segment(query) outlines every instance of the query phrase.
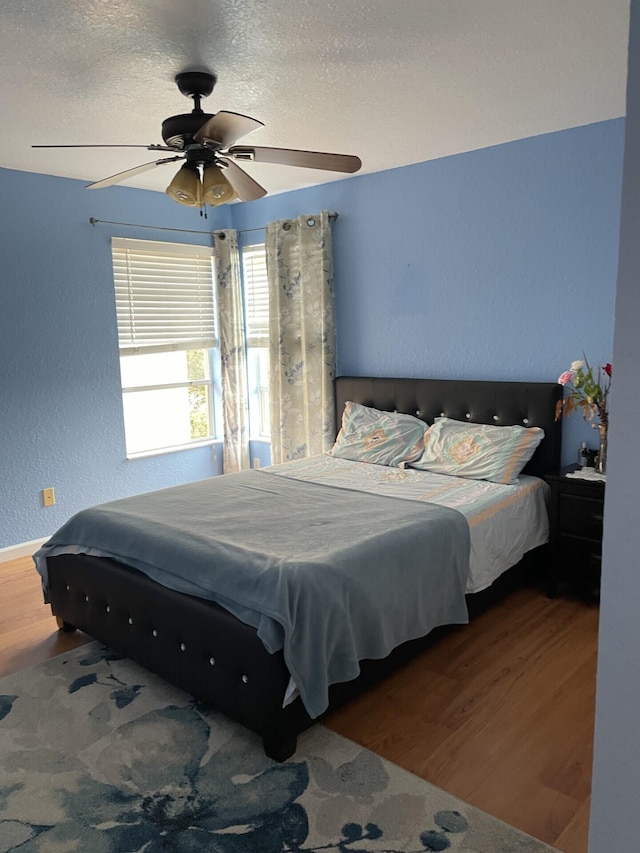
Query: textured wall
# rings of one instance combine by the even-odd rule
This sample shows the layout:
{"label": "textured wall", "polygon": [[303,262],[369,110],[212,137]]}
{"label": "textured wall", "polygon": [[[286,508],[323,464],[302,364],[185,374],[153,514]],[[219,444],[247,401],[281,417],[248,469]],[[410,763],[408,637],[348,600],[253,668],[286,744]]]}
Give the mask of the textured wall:
{"label": "textured wall", "polygon": [[[217,210],[207,222],[158,193],[120,187],[87,193],[80,182],[0,169],[3,276],[0,316],[0,548],[50,534],[74,512],[90,504],[216,474],[220,469],[217,454],[209,448],[125,461],[109,235],[207,242],[206,236],[88,225],[88,217],[193,229],[220,227],[259,228],[269,220],[327,209],[341,213],[334,230],[339,366],[341,373],[539,380],[552,380],[585,350],[593,359],[611,359],[624,121],[612,121],[371,175],[364,175]],[[565,455],[572,461],[581,437],[594,438],[578,418],[567,422]],[[58,503],[49,509],[41,506],[40,489],[54,485]]]}
{"label": "textured wall", "polygon": [[[213,475],[220,471],[216,449],[206,448],[127,461],[125,457],[110,242],[111,233],[155,239],[209,241],[208,235],[186,235],[89,225],[89,217],[199,229],[204,227],[197,213],[176,205],[162,194],[121,188],[87,193],[82,182],[4,170],[0,174],[3,203],[0,207],[0,239],[2,243],[2,296],[0,312],[0,547],[49,535],[75,511],[94,503]],[[51,486],[56,489],[56,505],[42,508],[40,489]]]}
{"label": "textured wall", "polygon": [[[366,375],[400,375],[456,378],[551,381],[584,353],[597,363],[611,360],[619,223],[624,121],[615,120],[521,141],[265,199],[234,210],[235,227],[252,228],[268,220],[326,208],[340,213],[334,229],[339,372]],[[596,447],[596,435],[576,413],[564,422],[564,462],[575,461],[580,440]]]}

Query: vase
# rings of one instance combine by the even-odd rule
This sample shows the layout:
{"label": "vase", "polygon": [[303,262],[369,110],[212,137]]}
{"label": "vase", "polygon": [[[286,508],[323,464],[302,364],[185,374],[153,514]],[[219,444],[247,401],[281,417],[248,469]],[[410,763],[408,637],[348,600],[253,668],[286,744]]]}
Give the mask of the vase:
{"label": "vase", "polygon": [[599,438],[599,447],[595,462],[595,468],[598,473],[606,474],[607,456],[608,430],[608,424],[603,424],[593,425],[598,430]]}

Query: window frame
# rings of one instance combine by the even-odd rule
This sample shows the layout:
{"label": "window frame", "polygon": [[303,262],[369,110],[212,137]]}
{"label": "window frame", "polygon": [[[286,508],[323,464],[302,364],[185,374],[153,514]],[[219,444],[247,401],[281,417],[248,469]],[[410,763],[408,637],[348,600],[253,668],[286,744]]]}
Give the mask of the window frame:
{"label": "window frame", "polygon": [[[217,430],[219,406],[216,402],[219,350],[214,278],[214,259],[212,247],[190,244],[112,237],[112,253],[118,336],[118,349],[126,459],[164,454],[218,442]],[[208,435],[161,446],[153,446],[132,450],[127,435],[126,395],[143,392],[198,387],[206,387],[207,401]],[[124,385],[122,358],[194,350],[205,350],[205,377],[175,382]],[[169,280],[169,298],[164,300],[163,284]],[[180,266],[176,277],[171,270]],[[178,316],[172,315],[178,305]],[[153,268],[160,271],[154,277]],[[186,410],[190,418],[191,406]],[[139,292],[133,292],[139,283]],[[142,297],[136,304],[136,296]]]}

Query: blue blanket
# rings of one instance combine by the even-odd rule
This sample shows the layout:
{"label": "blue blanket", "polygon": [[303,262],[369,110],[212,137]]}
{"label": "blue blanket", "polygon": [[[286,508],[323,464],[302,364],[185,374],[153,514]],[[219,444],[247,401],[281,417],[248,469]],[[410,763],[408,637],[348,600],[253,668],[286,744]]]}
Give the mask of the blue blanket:
{"label": "blue blanket", "polygon": [[294,480],[263,471],[244,471],[107,503],[80,512],[59,529],[35,557],[46,590],[46,557],[49,553],[96,551],[134,567],[169,588],[216,601],[246,623],[255,627],[269,653],[281,649],[308,713],[315,718],[328,707],[328,685],[357,677],[360,659],[385,657],[399,643],[424,635],[438,625],[468,622],[464,593],[469,563],[469,529],[463,514],[449,508]]}

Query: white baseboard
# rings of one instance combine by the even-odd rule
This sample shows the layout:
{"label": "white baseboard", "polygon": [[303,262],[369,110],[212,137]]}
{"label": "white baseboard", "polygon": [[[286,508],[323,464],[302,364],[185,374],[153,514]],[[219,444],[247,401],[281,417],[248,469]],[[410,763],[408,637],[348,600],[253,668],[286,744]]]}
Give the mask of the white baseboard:
{"label": "white baseboard", "polygon": [[38,539],[8,547],[0,548],[0,563],[20,558],[26,556],[31,556],[47,541],[48,537]]}

